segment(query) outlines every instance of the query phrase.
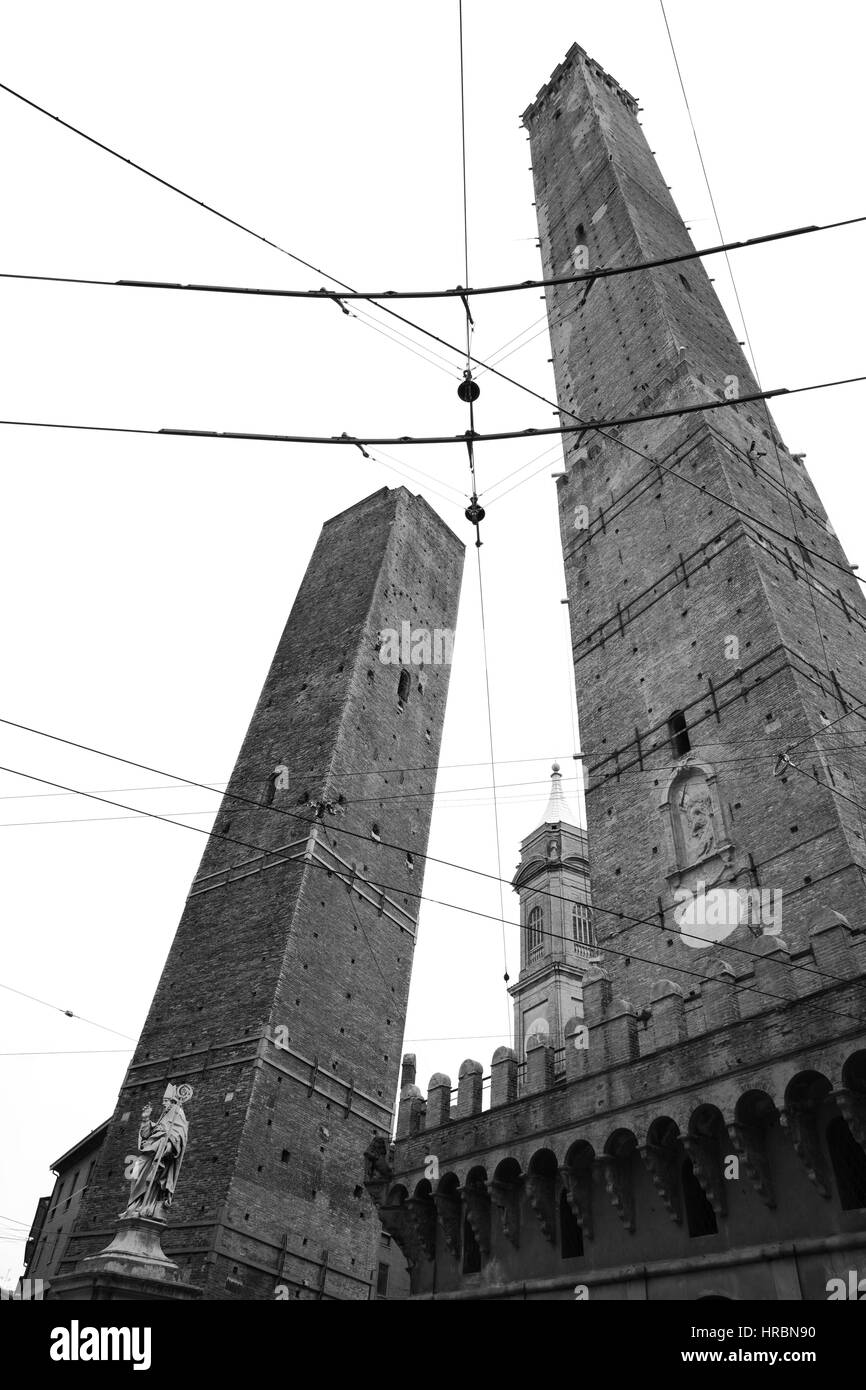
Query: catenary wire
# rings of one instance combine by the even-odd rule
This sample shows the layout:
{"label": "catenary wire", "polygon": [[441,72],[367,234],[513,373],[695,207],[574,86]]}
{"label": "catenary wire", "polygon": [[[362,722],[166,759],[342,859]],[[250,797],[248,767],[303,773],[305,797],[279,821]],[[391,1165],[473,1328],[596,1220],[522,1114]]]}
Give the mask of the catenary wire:
{"label": "catenary wire", "polygon": [[[723,979],[730,987],[756,993],[761,996],[774,999],[787,1005],[791,1002],[789,998],[726,976],[717,977],[705,975],[684,965],[671,966],[662,960],[644,957],[637,953],[633,949],[621,950],[606,943],[596,943],[592,949],[597,953],[609,954],[658,966],[665,965],[674,972],[695,977],[705,982],[717,982],[718,977]],[[418,893],[401,886],[380,882],[379,888],[394,891],[415,899],[419,902],[425,902],[491,921],[501,920],[492,914]],[[151,812],[146,814],[155,820],[189,829],[212,838],[228,842],[263,854],[271,852],[258,845],[243,841],[234,836],[199,829]],[[615,909],[607,909],[598,904],[592,903],[593,911],[617,918],[638,926],[649,926],[659,930],[659,924],[652,918],[639,918]],[[820,979],[843,984],[851,984],[850,978],[832,975],[825,971],[819,971],[791,963],[779,962],[805,974],[814,975]],[[41,777],[12,768],[0,766],[0,771],[20,776],[67,791],[77,790]],[[818,1008],[830,1014],[860,1023],[863,1021],[859,1016],[831,1008],[826,1005],[817,1005]],[[305,860],[305,866],[318,869],[330,876],[332,872],[325,864],[321,864],[314,860]],[[757,959],[753,953],[726,943],[725,951],[748,955],[752,960]],[[481,870],[474,870],[467,866],[453,865],[478,876],[490,879],[495,877]],[[552,939],[570,940],[567,935],[550,931],[545,934]],[[559,895],[539,890],[542,896],[568,901]],[[78,792],[83,796],[102,801],[106,799],[85,792]],[[120,803],[110,802],[106,804],[119,806],[123,809],[131,809]],[[513,922],[508,924],[520,928],[520,922]],[[308,825],[314,825],[321,822],[306,821]],[[26,995],[41,1004],[46,1002]],[[668,929],[661,927],[662,932],[666,934]],[[119,1034],[125,1038],[129,1035]]]}
{"label": "catenary wire", "polygon": [[[284,254],[318,274],[322,274],[348,292],[354,294],[358,293],[352,287],[323,271],[245,225],[189,194],[182,189],[157,175],[151,171],[121,155],[115,150],[55,115],[7,85],[0,83],[0,89],[63,126],[70,131],[114,157],[143,173],[148,177],[177,193],[184,198],[202,207],[214,215]],[[490,367],[496,376],[537,399],[551,406],[561,414],[566,414],[575,419],[579,418],[571,411],[556,405],[547,398],[494,367]],[[381,306],[392,317],[396,318],[452,351],[461,352],[456,346],[420,325],[416,324],[383,305]],[[638,456],[652,462],[646,454],[617,440],[624,448],[631,449]],[[470,356],[470,362],[476,362],[481,366],[489,365]],[[692,259],[697,253],[684,253],[684,259]],[[841,222],[837,224],[827,224],[828,228],[832,225],[846,225]],[[622,273],[624,268],[611,268]],[[846,220],[852,222],[860,220],[855,218]],[[140,433],[144,431],[124,431]],[[772,238],[778,234],[770,234]],[[718,499],[726,505],[723,499]],[[605,431],[599,430],[603,435]],[[792,229],[796,232],[800,229]],[[674,473],[673,476],[681,476]]]}
{"label": "catenary wire", "polygon": [[[91,277],[51,275],[22,272],[0,272],[0,278],[50,284],[67,284],[85,287],[139,289],[319,300],[326,302],[366,302],[385,309],[385,302],[398,299],[416,300],[494,295],[582,283],[646,271],[741,249],[863,223],[866,219],[864,215],[822,224],[814,224],[621,266],[599,267],[594,270],[562,276],[513,282],[490,286],[412,291],[371,291],[281,288],[211,283],[183,283],[126,277],[113,280]],[[309,264],[266,238],[261,238],[268,245],[340,285],[342,281]],[[402,320],[420,332],[426,330],[409,320]],[[233,223],[237,227],[247,231],[240,223]]]}
{"label": "catenary wire", "polygon": [[[154,812],[143,811],[140,813],[146,817],[192,830],[207,837],[238,844],[244,848],[252,849],[259,853],[270,853],[259,846],[240,840],[233,836],[211,830],[206,830],[185,824]],[[70,792],[126,810],[138,810],[125,804],[106,800],[106,798],[61,784],[15,769],[0,766],[0,772],[4,771],[36,781],[65,791]],[[668,928],[660,927],[655,919],[639,918],[616,909],[609,909],[594,901],[593,910],[609,916],[614,916],[623,921],[638,925],[648,925],[666,932]],[[463,871],[478,877],[491,880],[497,877],[485,871],[425,854],[419,856],[426,861]],[[396,892],[405,892],[421,901],[427,901],[490,918],[490,914],[476,913],[476,909],[461,909],[458,905],[443,903],[439,900],[428,898],[392,884],[381,884],[381,888],[388,888]],[[171,775],[161,770],[137,763],[127,759],[92,748],[85,750],[167,777]],[[320,822],[312,821],[296,812],[291,812],[282,808],[264,807],[264,809],[277,810],[283,815],[309,826]],[[844,978],[789,963],[789,968],[799,969],[808,974],[813,974],[821,978],[844,982]],[[751,959],[755,958],[754,953],[738,947],[728,944],[726,950],[746,955]],[[560,901],[571,901],[560,895],[544,890],[538,890],[541,895]],[[260,804],[238,794],[226,793],[232,799],[247,802],[255,806]],[[385,841],[380,842],[387,848],[397,849],[403,852],[410,852],[406,846],[398,845]],[[50,734],[45,734],[50,740],[70,744],[77,747],[86,747]],[[341,833],[356,839],[368,839],[365,835],[343,829]],[[562,940],[568,940],[566,936],[559,934]],[[499,875],[499,883],[505,882]],[[684,967],[678,966],[674,969],[680,970]],[[611,949],[606,946],[597,949]],[[198,785],[190,780],[190,785]],[[30,730],[39,733],[43,731]],[[500,920],[495,917],[490,920]],[[620,952],[623,956],[628,953]],[[650,962],[658,964],[663,962]]]}
{"label": "catenary wire", "polygon": [[[405,793],[383,798],[376,797],[348,799],[344,805],[357,805],[363,802],[413,801],[438,800],[438,811],[459,811],[492,804],[492,797],[473,795],[464,801],[441,802],[439,798],[449,795],[453,796],[492,790],[492,786],[481,788],[460,788],[439,790],[432,792]],[[76,817],[26,820],[17,822],[0,822],[0,828],[27,828],[41,826],[98,824],[146,819],[146,811],[138,809],[128,815],[97,817],[80,816]],[[536,804],[541,798],[541,792],[502,796],[502,792],[511,786],[525,785],[530,786],[549,787],[549,781],[536,783],[516,784],[496,784],[499,803],[513,806]],[[674,765],[660,765],[652,768],[626,769],[617,775],[611,774],[589,790],[589,795],[606,785],[608,780],[620,781],[638,777],[652,776],[671,769]],[[780,753],[757,753],[748,758],[715,760],[715,766],[752,764],[763,759],[779,760]],[[858,745],[843,744],[819,749],[821,754],[866,750],[866,744]],[[219,807],[180,812],[174,811],[164,813],[176,816],[215,816],[219,814]],[[260,809],[272,811],[280,809],[260,803]],[[54,793],[50,795],[79,795],[75,793]]]}
{"label": "catenary wire", "polygon": [[4,983],[0,983],[0,988],[60,1013],[67,1017],[76,1019],[89,1025],[127,1039],[133,1041],[129,1036],[115,1029],[91,1020],[68,1009],[63,1008]]}
{"label": "catenary wire", "polygon": [[[787,396],[865,382],[864,374],[794,387],[782,387],[729,399],[707,401],[660,411],[611,419],[589,420],[573,425],[530,427],[520,430],[485,432],[469,431],[462,435],[412,436],[350,436],[347,432],[336,436],[280,434],[248,431],[223,431],[170,427],[154,428],[11,419],[0,419],[2,426],[152,436],[205,438],[249,442],[293,443],[355,446],[460,444],[572,434],[611,429],[739,406],[780,396]],[[756,524],[773,529],[756,518]],[[701,490],[712,496],[707,490],[695,484]]]}

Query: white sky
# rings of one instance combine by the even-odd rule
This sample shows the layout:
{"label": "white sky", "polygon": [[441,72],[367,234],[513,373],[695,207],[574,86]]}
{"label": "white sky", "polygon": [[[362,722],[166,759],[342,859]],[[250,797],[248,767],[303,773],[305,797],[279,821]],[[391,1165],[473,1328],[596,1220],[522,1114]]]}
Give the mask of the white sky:
{"label": "white sky", "polygon": [[[362,289],[443,287],[463,281],[456,0],[200,3],[131,5],[34,0],[3,10],[0,81],[326,270]],[[348,449],[180,440],[0,427],[3,503],[0,715],[200,781],[225,782],[322,521],[377,488],[405,481]],[[0,417],[26,420],[353,435],[459,433],[467,423],[455,393],[461,364],[443,372],[328,304],[1,282]],[[727,0],[724,5],[668,0],[669,17],[727,239],[864,213],[862,90],[863,8],[847,0]],[[2,982],[133,1037],[139,1032],[203,848],[203,835],[138,818],[100,805],[0,774]],[[656,1],[465,0],[471,283],[525,280],[540,275],[528,147],[518,118],[575,39],[642,101],[646,132],[699,247],[718,240]],[[5,211],[0,228],[0,271],[315,288],[326,281],[146,179],[0,91],[0,153]],[[572,770],[571,694],[551,452],[487,515],[482,549],[500,802],[502,871],[511,876],[521,839],[541,820],[552,758]],[[5,992],[0,1015],[0,1100],[7,1139],[0,1148],[0,1277],[15,1275],[37,1197],[51,1189],[50,1162],[111,1112],[128,1058],[124,1039]],[[864,226],[739,253],[732,260],[765,387],[796,385],[866,372],[862,335]],[[475,552],[465,519],[466,451],[460,446],[390,451],[438,479],[428,496],[469,547],[439,786],[483,791],[438,799],[429,853],[496,873],[490,776],[487,749]],[[429,905],[422,913],[405,1044],[419,1055],[419,1083],[473,1055],[485,1064],[507,1036],[500,929],[495,922]],[[862,385],[799,396],[774,408],[787,444],[802,452],[852,562],[862,558]],[[218,798],[0,725],[0,764],[210,827]],[[477,301],[475,352],[485,357],[542,316],[539,290]],[[487,375],[476,415],[479,430],[554,424],[548,408]],[[431,864],[424,893],[496,915],[496,884]],[[478,446],[481,491],[542,452],[540,442]],[[552,397],[546,331],[502,367]],[[401,306],[409,316],[460,343],[463,312],[458,301]],[[707,264],[729,311],[732,299],[722,257]],[[508,970],[517,975],[517,931],[508,929]]]}

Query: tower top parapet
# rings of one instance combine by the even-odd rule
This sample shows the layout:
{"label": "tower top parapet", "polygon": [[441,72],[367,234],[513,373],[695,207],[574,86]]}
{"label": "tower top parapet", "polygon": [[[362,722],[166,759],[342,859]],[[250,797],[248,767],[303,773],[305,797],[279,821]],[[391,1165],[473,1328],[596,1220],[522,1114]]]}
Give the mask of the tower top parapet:
{"label": "tower top parapet", "polygon": [[561,81],[574,66],[578,59],[583,59],[590,72],[617,94],[635,115],[638,108],[638,100],[623,87],[609,74],[578,44],[574,43],[568,51],[563,61],[556,68],[548,81],[538,92],[535,101],[531,103],[523,113],[521,121],[526,126],[550,95],[557,90]]}

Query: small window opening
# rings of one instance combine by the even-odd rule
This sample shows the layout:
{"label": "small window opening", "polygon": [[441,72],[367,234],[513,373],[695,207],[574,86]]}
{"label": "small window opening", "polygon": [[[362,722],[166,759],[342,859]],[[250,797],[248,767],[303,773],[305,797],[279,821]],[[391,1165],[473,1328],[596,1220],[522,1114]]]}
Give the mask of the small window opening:
{"label": "small window opening", "polygon": [[668,728],[673,751],[676,757],[680,757],[689,752],[691,747],[685,715],[682,711],[675,711],[668,720]]}
{"label": "small window opening", "polygon": [[405,705],[409,697],[411,686],[411,681],[409,673],[405,669],[402,670],[399,678],[397,695],[398,701],[401,706]]}

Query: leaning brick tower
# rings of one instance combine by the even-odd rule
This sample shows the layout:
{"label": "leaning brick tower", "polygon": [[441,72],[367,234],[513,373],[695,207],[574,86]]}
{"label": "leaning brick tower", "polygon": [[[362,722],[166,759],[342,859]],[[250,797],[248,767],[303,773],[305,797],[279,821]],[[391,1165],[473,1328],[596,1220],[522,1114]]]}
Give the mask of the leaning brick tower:
{"label": "leaning brick tower", "polygon": [[[454,631],[465,548],[420,496],[385,488],[326,522],[262,689],[117,1104],[60,1274],[107,1245],[126,1200],[125,1155],[135,1151],[140,1111],[147,1101],[157,1106],[168,1081],[191,1086],[190,1142],[162,1245],[185,1279],[210,1299],[285,1297],[366,1300],[375,1264],[379,1222],[363,1187],[363,1152],[375,1135],[389,1137],[450,667],[450,642],[431,638]],[[394,646],[388,661],[382,632],[411,638]]]}
{"label": "leaning brick tower", "polygon": [[[587,815],[598,942],[613,948],[605,964],[618,991],[633,995],[663,976],[689,989],[698,971],[749,962],[746,954],[778,947],[796,956],[830,920],[866,927],[864,816],[866,797],[866,603],[801,459],[786,448],[763,403],[745,403],[566,439],[566,467],[558,491],[578,704],[587,740]],[[644,414],[747,396],[759,390],[702,262],[695,260],[618,277],[547,288],[558,400],[564,423]],[[695,249],[640,127],[636,100],[575,45],[522,118],[530,133],[544,277],[665,258]],[[817,941],[830,969],[833,950]]]}

